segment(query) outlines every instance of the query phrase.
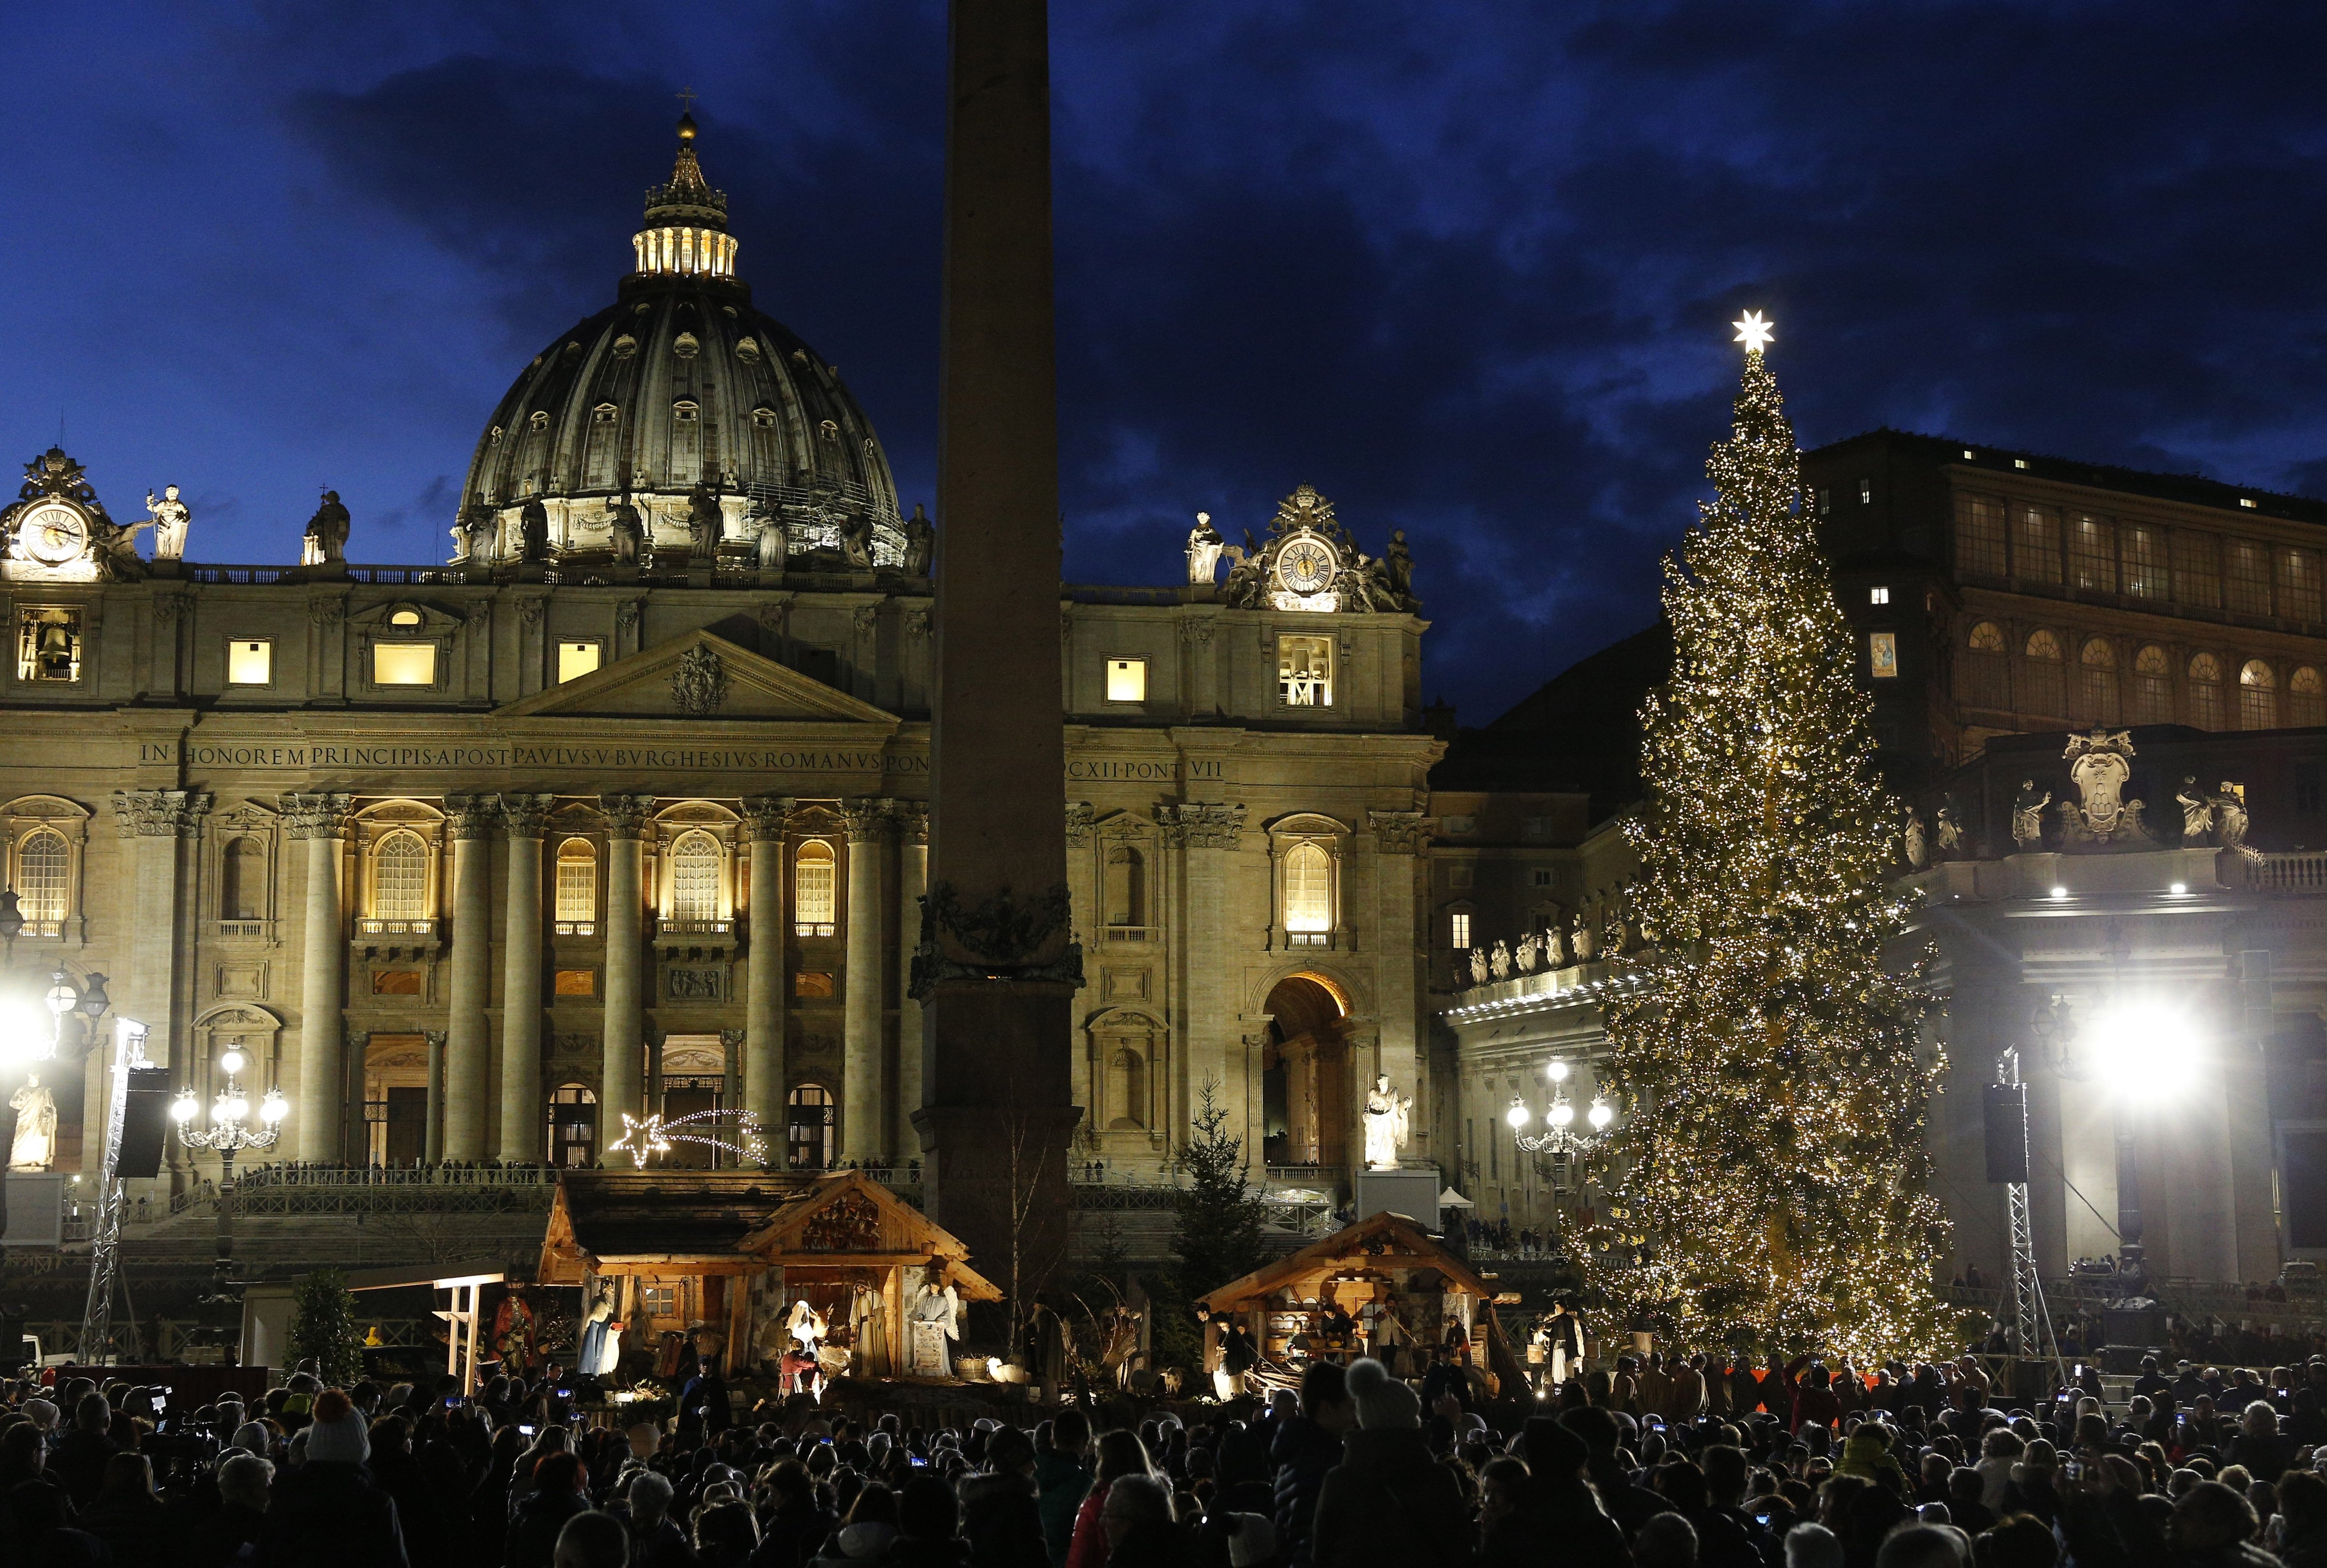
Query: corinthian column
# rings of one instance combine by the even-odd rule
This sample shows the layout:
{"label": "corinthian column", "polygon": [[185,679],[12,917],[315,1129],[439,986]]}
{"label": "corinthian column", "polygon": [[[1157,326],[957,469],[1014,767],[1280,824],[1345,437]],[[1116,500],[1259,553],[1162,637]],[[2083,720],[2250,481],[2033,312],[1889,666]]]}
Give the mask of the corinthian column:
{"label": "corinthian column", "polygon": [[900,958],[897,988],[899,1059],[898,1125],[892,1148],[900,1154],[919,1145],[911,1117],[922,1105],[924,1076],[924,1041],[921,1003],[911,994],[911,957],[920,939],[920,900],[926,890],[928,859],[929,816],[923,802],[901,800],[891,803],[899,841],[899,937]]}
{"label": "corinthian column", "polygon": [[543,1001],[542,840],[554,796],[544,794],[503,794],[497,800],[509,835],[499,1157],[502,1162],[537,1162],[545,1158],[546,1123],[541,1069]]}
{"label": "corinthian column", "polygon": [[490,857],[496,812],[490,797],[455,795],[445,798],[453,845],[453,898],[444,1102],[440,1151],[444,1160],[463,1162],[484,1159],[490,1062],[490,1036],[487,1011],[490,1001]]}
{"label": "corinthian column", "polygon": [[783,1116],[783,1000],[785,932],[781,869],[786,820],[793,801],[787,798],[757,797],[741,803],[750,849],[748,881],[749,945],[746,956],[746,1005],[743,1070],[743,1107],[757,1121],[769,1146],[769,1164],[779,1167],[783,1163],[786,1132]]}
{"label": "corinthian column", "polygon": [[642,839],[655,799],[646,795],[604,795],[598,801],[608,826],[608,882],[603,1055],[596,1152],[600,1161],[623,1132],[622,1114],[640,1115],[644,1097]]}
{"label": "corinthian column", "polygon": [[[159,789],[115,791],[111,802],[121,838],[129,842],[128,966],[126,975],[116,977],[113,993],[117,1012],[148,1025],[147,1055],[170,1066],[174,1087],[198,1082],[181,1041],[186,1010],[182,1002],[194,947],[190,926],[192,901],[187,897],[187,843],[199,840],[212,798],[208,792]],[[192,1171],[189,1151],[173,1139],[166,1153],[173,1171]]]}
{"label": "corinthian column", "polygon": [[1416,877],[1428,840],[1425,815],[1419,811],[1369,811],[1368,818],[1374,842],[1373,883],[1377,892],[1375,952],[1380,956],[1376,988],[1379,1047],[1372,1072],[1388,1074],[1396,1091],[1414,1097],[1415,1108],[1407,1147],[1416,1158],[1439,1158],[1431,1132],[1440,1123],[1427,1076],[1421,1071],[1417,1000],[1427,981],[1423,972],[1426,945],[1416,942]]}
{"label": "corinthian column", "polygon": [[840,1158],[844,1160],[869,1161],[886,1152],[887,1130],[883,1125],[884,1082],[882,1022],[884,1011],[881,938],[884,925],[882,866],[888,818],[883,800],[859,798],[843,804],[849,850],[844,1010],[844,1084]]}
{"label": "corinthian column", "polygon": [[339,879],[343,839],[353,801],[350,793],[285,794],[280,802],[290,821],[288,836],[308,842],[298,1083],[292,1125],[295,1159],[326,1163],[339,1160],[343,1117],[343,1029],[342,994],[347,942]]}

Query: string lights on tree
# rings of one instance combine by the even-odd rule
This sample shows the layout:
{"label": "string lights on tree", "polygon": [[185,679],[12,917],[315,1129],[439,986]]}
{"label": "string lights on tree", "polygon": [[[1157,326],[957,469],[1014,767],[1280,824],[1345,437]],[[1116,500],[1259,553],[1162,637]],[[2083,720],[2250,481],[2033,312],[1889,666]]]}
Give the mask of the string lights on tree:
{"label": "string lights on tree", "polygon": [[1863,1365],[1937,1353],[1959,1327],[1935,1291],[1947,1227],[1930,1187],[1924,1122],[1940,1064],[1920,1047],[1920,1024],[1933,1004],[1920,960],[1902,974],[1885,969],[1884,949],[1902,934],[1910,906],[1885,883],[1900,855],[1899,807],[1877,780],[1868,698],[1855,683],[1855,639],[1839,608],[1800,489],[1799,451],[1764,352],[1771,324],[1754,312],[1734,324],[1746,354],[1732,435],[1707,461],[1715,493],[1677,557],[1667,558],[1664,602],[1677,647],[1671,682],[1643,705],[1644,807],[1625,826],[1641,863],[1640,920],[1658,932],[1668,963],[1654,989],[1609,1004],[1611,1065],[1633,1104],[1599,1156],[1605,1200],[1584,1235],[1586,1274],[1622,1316],[1644,1315],[1683,1343],[1821,1351]]}

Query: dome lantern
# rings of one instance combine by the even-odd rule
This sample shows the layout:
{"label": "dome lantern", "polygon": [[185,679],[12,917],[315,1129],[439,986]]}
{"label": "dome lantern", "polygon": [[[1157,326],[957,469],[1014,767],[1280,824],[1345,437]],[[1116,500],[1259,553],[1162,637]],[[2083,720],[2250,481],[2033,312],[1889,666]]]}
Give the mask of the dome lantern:
{"label": "dome lantern", "polygon": [[725,231],[727,201],[724,192],[710,188],[703,174],[694,147],[697,128],[690,115],[682,115],[678,126],[679,144],[671,179],[662,186],[649,188],[645,201],[645,227],[633,238],[638,274],[655,275],[687,275],[733,277],[738,242]]}

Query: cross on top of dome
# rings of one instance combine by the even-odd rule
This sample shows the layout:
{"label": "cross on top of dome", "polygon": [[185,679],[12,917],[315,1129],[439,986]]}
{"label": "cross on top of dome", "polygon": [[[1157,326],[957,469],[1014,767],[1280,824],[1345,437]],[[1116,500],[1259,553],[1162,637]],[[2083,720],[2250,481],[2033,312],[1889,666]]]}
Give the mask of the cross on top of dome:
{"label": "cross on top of dome", "polygon": [[689,226],[716,229],[724,229],[728,207],[725,193],[710,188],[701,170],[695,149],[698,128],[690,114],[683,113],[678,123],[678,147],[670,181],[664,185],[648,189],[644,217],[649,227]]}

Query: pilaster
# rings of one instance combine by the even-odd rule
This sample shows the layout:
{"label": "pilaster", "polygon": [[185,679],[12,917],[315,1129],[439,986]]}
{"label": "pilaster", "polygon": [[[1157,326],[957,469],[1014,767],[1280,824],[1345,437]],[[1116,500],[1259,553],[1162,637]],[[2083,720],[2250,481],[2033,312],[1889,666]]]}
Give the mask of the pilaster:
{"label": "pilaster", "polygon": [[749,851],[748,886],[748,945],[745,957],[745,1024],[743,1041],[743,1107],[756,1119],[770,1147],[770,1164],[780,1168],[785,1154],[784,1069],[786,916],[782,898],[782,869],[787,821],[794,802],[790,797],[747,798],[741,804]]}
{"label": "pilaster", "polygon": [[503,1008],[499,1158],[505,1162],[537,1162],[546,1157],[546,1113],[541,1069],[544,1003],[543,837],[555,797],[548,794],[504,794],[498,797],[499,813],[509,835],[504,947]]}
{"label": "pilaster", "polygon": [[297,1160],[329,1163],[341,1157],[344,973],[348,942],[340,883],[341,862],[354,797],[343,792],[284,794],[279,802],[287,820],[287,837],[307,843],[299,1071],[291,1135]]}

